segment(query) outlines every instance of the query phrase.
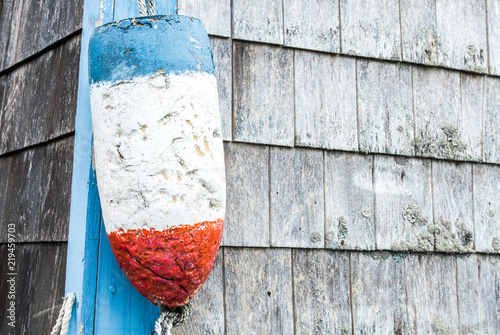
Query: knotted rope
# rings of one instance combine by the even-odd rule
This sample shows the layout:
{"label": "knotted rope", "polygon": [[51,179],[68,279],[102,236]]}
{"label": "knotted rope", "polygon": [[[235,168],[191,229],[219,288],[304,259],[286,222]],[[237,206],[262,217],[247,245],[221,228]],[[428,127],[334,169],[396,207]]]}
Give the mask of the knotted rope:
{"label": "knotted rope", "polygon": [[183,306],[178,307],[171,309],[165,306],[161,306],[160,315],[158,319],[155,323],[154,331],[151,332],[151,335],[171,335],[172,328],[182,325],[189,317],[192,311],[192,300],[189,303]]}
{"label": "knotted rope", "polygon": [[151,16],[156,14],[155,0],[137,0],[138,9],[139,9],[140,16]]}
{"label": "knotted rope", "polygon": [[71,318],[72,310],[73,305],[75,301],[75,294],[69,292],[64,298],[63,303],[61,308],[55,325],[54,326],[50,335],[66,335],[69,326],[69,322]]}

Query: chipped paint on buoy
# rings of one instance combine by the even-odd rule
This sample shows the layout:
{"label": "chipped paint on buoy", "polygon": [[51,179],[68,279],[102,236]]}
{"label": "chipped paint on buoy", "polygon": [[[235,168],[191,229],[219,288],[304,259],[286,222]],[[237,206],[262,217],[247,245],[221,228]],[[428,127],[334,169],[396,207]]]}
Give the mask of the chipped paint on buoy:
{"label": "chipped paint on buoy", "polygon": [[174,15],[122,20],[97,28],[91,38],[89,51],[90,67],[90,91],[94,140],[95,163],[104,222],[113,252],[120,266],[136,289],[153,303],[173,307],[185,305],[202,286],[213,266],[221,240],[225,207],[225,169],[216,79],[208,35],[200,21],[189,17]]}

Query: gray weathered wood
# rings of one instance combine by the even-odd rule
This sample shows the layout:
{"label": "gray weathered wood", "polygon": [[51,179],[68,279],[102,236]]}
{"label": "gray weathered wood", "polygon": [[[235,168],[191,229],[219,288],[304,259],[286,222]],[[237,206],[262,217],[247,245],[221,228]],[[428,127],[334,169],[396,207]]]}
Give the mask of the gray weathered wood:
{"label": "gray weathered wood", "polygon": [[0,191],[0,202],[5,204],[0,219],[0,242],[7,242],[7,223],[16,223],[17,242],[52,241],[67,241],[69,216],[74,137],[67,137],[61,140],[4,157],[0,157],[0,161],[7,161],[8,170],[2,170],[2,180],[7,179],[7,188]]}
{"label": "gray weathered wood", "polygon": [[264,42],[276,44],[283,44],[283,6],[281,0],[262,0],[257,2],[249,0],[233,0],[232,4],[233,8],[233,37],[237,39]]}
{"label": "gray weathered wood", "polygon": [[483,325],[481,321],[482,319],[480,305],[480,288],[478,268],[478,255],[474,254],[468,254],[466,255],[461,255],[457,257],[457,288],[459,308],[460,330],[460,334],[470,335],[477,334],[485,334],[482,328]]}
{"label": "gray weathered wood", "polygon": [[448,67],[482,73],[486,73],[488,61],[487,57],[486,16],[486,6],[485,1],[438,0],[436,0],[436,15],[438,38],[438,58],[440,66]]}
{"label": "gray weathered wood", "polygon": [[500,166],[475,164],[473,167],[473,186],[475,237],[475,249],[479,252],[500,252]]}
{"label": "gray weathered wood", "polygon": [[478,257],[479,267],[479,288],[480,294],[479,305],[481,320],[482,330],[479,334],[500,334],[500,256],[496,255],[481,255]]}
{"label": "gray weathered wood", "polygon": [[[293,50],[270,46],[244,43],[240,42],[233,42],[233,91],[234,137],[236,141],[292,146],[294,135],[294,103],[293,80]],[[257,6],[256,2],[253,6]]]}
{"label": "gray weathered wood", "polygon": [[463,73],[461,76],[461,108],[458,114],[458,128],[461,135],[461,140],[465,148],[464,152],[459,156],[465,160],[482,161],[483,139],[483,113],[484,105],[483,101],[484,87],[484,76],[472,75]]}
{"label": "gray weathered wood", "polygon": [[356,111],[356,86],[355,59],[297,50],[295,54],[295,92],[296,128],[295,145],[300,146],[317,147],[330,149],[353,150],[358,150]]}
{"label": "gray weathered wood", "polygon": [[292,292],[291,249],[278,249],[224,248],[225,273],[226,325],[227,334],[267,334],[271,335],[278,334],[293,334],[294,330]]}
{"label": "gray weathered wood", "polygon": [[229,142],[232,138],[232,39],[226,39],[211,37],[210,39],[213,52],[213,57],[215,65],[217,80],[219,102],[219,106],[221,117],[223,139]]}
{"label": "gray weathered wood", "polygon": [[401,42],[399,18],[399,0],[394,0],[380,1],[376,0],[358,1],[340,0],[341,44],[341,52],[346,54],[377,58],[382,59],[401,60]]}
{"label": "gray weathered wood", "polygon": [[284,44],[287,46],[320,51],[340,53],[340,43],[339,10],[338,1],[322,0],[315,1],[297,0],[283,0],[285,39]]}
{"label": "gray weathered wood", "polygon": [[433,212],[434,222],[428,228],[434,236],[435,246],[435,251],[446,252],[473,252],[474,235],[472,189],[472,164],[468,163],[457,163],[442,161],[432,161],[433,208]]}
{"label": "gray weathered wood", "polygon": [[420,0],[400,0],[401,19],[402,49],[403,60],[409,62],[433,65],[437,65],[437,41],[435,0],[422,1]]}
{"label": "gray weathered wood", "polygon": [[456,273],[456,262],[454,256],[447,256],[427,254],[412,254],[405,258],[407,302],[409,331],[406,333],[415,334],[446,334],[448,335],[459,334],[458,305],[457,296]]}
{"label": "gray weathered wood", "polygon": [[373,182],[372,178],[373,166],[373,156],[335,152],[325,152],[325,199],[326,221],[325,244],[326,248],[341,249],[348,249],[371,250],[375,249],[375,228]]}
{"label": "gray weathered wood", "polygon": [[430,161],[418,159],[374,155],[374,176],[376,243],[378,249],[399,251],[404,250],[429,251],[434,249],[434,237],[428,232],[427,225],[433,222],[432,209],[431,178],[431,165]]}
{"label": "gray weathered wood", "polygon": [[269,147],[236,143],[225,143],[226,187],[227,192],[226,209],[226,219],[222,245],[233,246],[259,246],[264,247],[270,245],[269,233]]}
{"label": "gray weathered wood", "polygon": [[442,69],[428,68],[413,66],[413,80],[414,102],[415,124],[415,145],[416,155],[427,157],[458,159],[462,157],[466,147],[462,141],[462,134],[458,131],[463,128],[458,126],[458,115],[461,108],[460,95],[460,73]]}
{"label": "gray weathered wood", "polygon": [[388,252],[359,253],[351,253],[352,299],[352,306],[354,329],[353,333],[358,335],[379,334],[407,334],[408,325],[406,303],[405,281],[403,255],[397,255],[393,256]]}
{"label": "gray weathered wood", "polygon": [[484,111],[483,121],[484,127],[483,132],[484,136],[483,153],[483,157],[484,161],[492,163],[500,163],[500,78],[490,77],[485,77],[485,97],[486,105]]}
{"label": "gray weathered wood", "polygon": [[352,328],[350,302],[349,255],[344,252],[337,252],[321,250],[293,250],[293,269],[296,334],[321,334],[325,335],[336,334],[352,334]]}
{"label": "gray weathered wood", "polygon": [[488,37],[488,44],[489,66],[489,73],[495,75],[500,75],[500,2],[496,0],[486,0],[487,7]]}
{"label": "gray weathered wood", "polygon": [[211,335],[223,335],[225,330],[224,305],[224,293],[223,254],[223,250],[221,249],[218,254],[213,268],[208,278],[203,286],[193,299],[194,306],[193,311],[187,322],[178,328],[174,328],[174,335],[194,335],[198,334]]}
{"label": "gray weathered wood", "polygon": [[77,99],[77,89],[80,47],[80,36],[76,36],[62,45],[45,53],[39,57],[7,74],[0,79],[5,82],[5,90],[0,111],[0,154],[43,142],[68,133],[74,130],[74,123]]}
{"label": "gray weathered wood", "polygon": [[190,0],[177,0],[178,14],[199,18],[204,24],[208,34],[227,37],[231,37],[231,0],[202,1]]}
{"label": "gray weathered wood", "polygon": [[359,151],[366,152],[386,153],[412,156],[414,152],[413,142],[414,138],[414,128],[411,71],[411,66],[384,62],[357,60],[357,74],[359,133]]}
{"label": "gray weathered wood", "polygon": [[13,1],[5,1],[0,14],[0,71],[5,69],[34,54],[81,28],[83,11],[83,0],[73,1],[55,0],[43,1],[31,0]]}
{"label": "gray weathered wood", "polygon": [[64,294],[66,257],[67,249],[66,243],[39,243],[21,244],[17,243],[15,253],[15,264],[17,276],[15,276],[15,315],[16,319],[15,328],[8,326],[7,311],[10,301],[7,296],[10,286],[6,281],[11,277],[6,274],[11,272],[8,267],[8,244],[0,244],[0,270],[2,283],[0,290],[1,303],[0,312],[0,334],[49,334],[57,318]]}
{"label": "gray weathered wood", "polygon": [[319,248],[324,247],[324,207],[323,174],[323,152],[318,150],[292,149],[286,148],[272,147],[270,152],[271,214],[271,245],[282,247]]}

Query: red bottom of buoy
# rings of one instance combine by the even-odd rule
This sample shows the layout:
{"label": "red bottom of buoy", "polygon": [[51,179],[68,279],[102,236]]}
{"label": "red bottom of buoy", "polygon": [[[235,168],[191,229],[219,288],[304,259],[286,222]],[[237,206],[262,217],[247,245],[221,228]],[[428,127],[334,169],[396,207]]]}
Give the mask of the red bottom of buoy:
{"label": "red bottom of buoy", "polygon": [[113,252],[120,266],[134,287],[144,296],[155,305],[163,304],[170,308],[185,305],[196,293],[201,287],[207,278],[214,264],[221,241],[224,223],[222,219],[214,221],[207,221],[190,225],[182,225],[159,231],[153,229],[132,229],[110,232],[108,236]]}

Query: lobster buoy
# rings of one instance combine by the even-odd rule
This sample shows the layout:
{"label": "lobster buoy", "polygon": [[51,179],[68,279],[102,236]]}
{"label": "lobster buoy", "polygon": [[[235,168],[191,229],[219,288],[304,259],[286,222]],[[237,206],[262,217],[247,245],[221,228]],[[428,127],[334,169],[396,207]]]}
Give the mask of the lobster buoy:
{"label": "lobster buoy", "polygon": [[170,308],[186,305],[201,287],[212,269],[221,241],[225,208],[225,175],[222,136],[215,72],[209,38],[202,23],[197,19],[180,15],[164,16],[159,15],[114,22],[97,28],[91,37],[89,49],[90,93],[94,144],[94,160],[104,223],[111,247],[119,265],[135,288],[153,304]]}

